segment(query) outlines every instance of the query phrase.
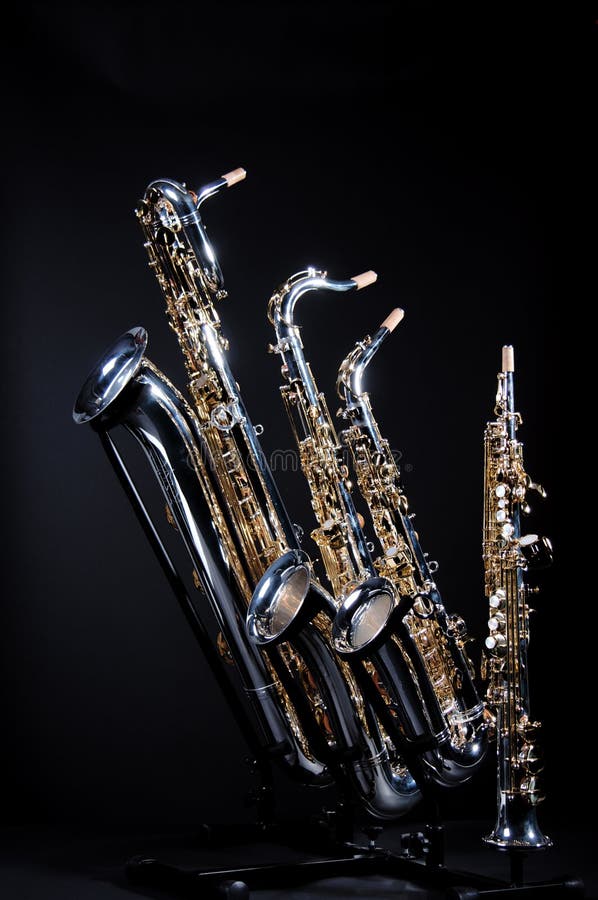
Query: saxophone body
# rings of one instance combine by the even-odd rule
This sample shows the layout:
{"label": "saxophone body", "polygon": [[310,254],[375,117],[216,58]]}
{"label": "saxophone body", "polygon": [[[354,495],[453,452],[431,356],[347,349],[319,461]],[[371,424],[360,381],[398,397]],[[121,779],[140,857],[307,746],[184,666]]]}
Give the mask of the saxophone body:
{"label": "saxophone body", "polygon": [[[227,345],[214,303],[225,296],[222,274],[198,211],[207,197],[245,177],[243,170],[236,170],[195,193],[176,181],[164,179],[150,183],[137,210],[151,266],[163,291],[169,323],[179,342],[187,368],[189,403],[145,355],[147,336],[142,327],[130,330],[117,341],[86,380],[75,407],[75,421],[91,423],[114,458],[116,452],[112,432],[123,426],[142,447],[165,497],[169,521],[176,526],[192,561],[194,582],[203,606],[209,607],[219,629],[219,646],[232,662],[253,717],[257,738],[265,754],[280,761],[291,776],[316,787],[347,780],[365,810],[378,818],[395,818],[407,812],[419,799],[418,787],[400,759],[392,758],[372,712],[348,671],[337,664],[327,636],[335,604],[313,576],[309,558],[302,550],[258,441],[259,428],[252,425],[226,356]],[[279,601],[274,627],[289,626],[296,597],[318,605],[320,613],[293,638],[263,650],[250,639],[245,627],[246,608],[256,587],[267,571]]]}
{"label": "saxophone body", "polygon": [[403,318],[403,310],[395,309],[372,336],[359,341],[340,366],[337,384],[338,394],[343,403],[338,413],[347,424],[340,438],[349,449],[359,491],[368,507],[382,553],[374,562],[378,573],[390,581],[407,609],[402,624],[411,637],[425,668],[450,735],[446,752],[465,773],[473,774],[485,758],[488,740],[488,725],[483,702],[479,698],[473,679],[473,666],[466,652],[467,634],[465,621],[459,616],[447,614],[440,592],[434,578],[438,565],[423,552],[401,481],[400,471],[387,439],[383,438],[373,412],[370,397],[363,387],[364,371],[382,344]]}
{"label": "saxophone body", "polygon": [[[324,395],[320,393],[304,353],[299,329],[294,320],[294,309],[299,298],[309,291],[326,290],[341,292],[362,288],[376,279],[372,272],[344,281],[331,281],[324,272],[311,269],[292,276],[270,299],[269,316],[275,328],[277,343],[270,349],[281,355],[283,380],[281,393],[299,450],[302,469],[308,483],[318,527],[312,532],[338,606],[331,634],[334,649],[353,666],[361,665],[395,718],[386,725],[388,737],[399,747],[404,740],[417,750],[421,776],[443,786],[452,786],[471,778],[485,750],[485,726],[478,726],[477,717],[484,713],[478,700],[475,713],[460,709],[459,740],[454,742],[435,689],[436,674],[429,665],[421,639],[400,622],[413,602],[395,576],[395,569],[372,557],[374,548],[365,537],[362,520],[354,507],[348,468],[342,458],[342,448],[331,419]],[[255,640],[265,644],[281,637],[260,626],[266,619],[261,606],[268,608],[264,592],[258,591],[251,603],[247,622]],[[467,719],[471,714],[473,726]]]}
{"label": "saxophone body", "polygon": [[532,482],[524,469],[522,445],[515,435],[522,417],[515,411],[514,388],[514,356],[512,347],[504,346],[502,356],[502,369],[498,376],[498,389],[494,420],[487,424],[484,435],[484,482],[483,555],[485,590],[490,615],[484,667],[487,680],[487,705],[494,719],[497,745],[497,819],[493,831],[484,840],[500,849],[526,851],[550,846],[551,842],[538,827],[536,808],[543,798],[539,777],[543,764],[537,741],[541,723],[531,720],[527,650],[529,641],[529,595],[532,590],[526,583],[526,575],[530,570],[544,568],[551,563],[552,550],[549,540],[532,534],[521,535],[521,517],[530,511],[526,498],[529,490],[536,490],[542,497],[546,496],[542,487]]}

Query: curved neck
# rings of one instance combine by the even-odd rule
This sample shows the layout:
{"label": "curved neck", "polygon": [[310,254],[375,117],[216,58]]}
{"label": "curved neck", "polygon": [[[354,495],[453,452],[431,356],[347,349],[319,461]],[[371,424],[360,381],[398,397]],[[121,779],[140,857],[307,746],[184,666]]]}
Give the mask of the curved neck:
{"label": "curved neck", "polygon": [[157,191],[174,204],[180,207],[185,206],[188,214],[198,210],[206,200],[228,185],[228,181],[224,176],[201,187],[196,191],[189,190],[185,184],[168,178],[157,179],[149,183],[146,190],[145,197],[151,199],[151,191]]}
{"label": "curved neck", "polygon": [[362,382],[365,370],[385,339],[391,332],[387,327],[381,326],[370,339],[358,344],[353,352],[351,368],[343,380],[348,395],[347,399],[358,401],[361,397],[366,396],[362,386]]}
{"label": "curved neck", "polygon": [[189,249],[195,256],[203,274],[202,285],[209,294],[217,299],[224,295],[224,280],[217,258],[199,213],[199,209],[203,202],[226,186],[234,182],[231,175],[222,177],[202,187],[196,192],[189,190],[185,184],[167,178],[163,178],[152,181],[146,189],[141,209],[138,214],[146,226],[147,237],[154,241],[166,232],[171,243],[177,241],[177,236],[184,235]]}
{"label": "curved neck", "polygon": [[[313,424],[319,424],[326,429],[327,439],[333,443],[335,453],[338,447],[338,440],[330,419],[330,414],[324,397],[319,394],[316,382],[305,357],[299,328],[294,322],[294,312],[297,301],[307,292],[316,290],[347,291],[359,288],[358,280],[333,281],[327,278],[325,271],[310,269],[292,276],[271,298],[270,317],[274,325],[278,343],[275,349],[283,358],[285,378],[290,383],[297,382],[301,384],[309,409],[308,420]],[[362,568],[373,575],[374,571],[373,564],[351,495],[344,478],[340,476],[336,480],[339,497],[352,534],[355,538],[356,550],[359,560],[358,568]]]}
{"label": "curved neck", "polygon": [[294,320],[295,307],[300,297],[311,291],[322,290],[338,291],[342,292],[357,289],[355,280],[335,281],[327,278],[325,271],[310,269],[292,276],[272,298],[271,318],[274,325],[280,352],[288,371],[290,380],[299,379],[303,383],[309,403],[314,407],[319,407],[317,387],[305,358],[299,329]]}
{"label": "curved neck", "polygon": [[362,383],[365,370],[380,347],[382,343],[391,332],[387,327],[381,326],[371,338],[367,337],[364,341],[358,342],[340,366],[337,382],[337,391],[341,399],[345,402],[347,409],[357,412],[357,424],[367,432],[376,450],[381,450],[381,436],[373,416],[369,396],[364,390]]}
{"label": "curved neck", "polygon": [[[373,335],[356,344],[340,366],[337,382],[337,389],[339,396],[345,403],[349,421],[369,437],[373,448],[386,460],[387,466],[392,466],[393,476],[396,487],[400,488],[400,477],[399,470],[391,456],[388,444],[383,438],[373,413],[369,394],[364,391],[362,382],[365,370],[384,341],[392,331],[383,324]],[[433,581],[429,566],[410,518],[397,505],[395,513],[404,535],[416,561],[421,575],[422,583]]]}
{"label": "curved neck", "polygon": [[300,273],[292,277],[285,285],[280,295],[280,299],[275,312],[275,326],[279,331],[279,326],[291,328],[295,328],[294,317],[295,307],[299,299],[306,293],[316,290],[326,290],[343,292],[356,289],[357,285],[354,280],[336,281],[327,278],[325,271],[310,269],[305,273]]}

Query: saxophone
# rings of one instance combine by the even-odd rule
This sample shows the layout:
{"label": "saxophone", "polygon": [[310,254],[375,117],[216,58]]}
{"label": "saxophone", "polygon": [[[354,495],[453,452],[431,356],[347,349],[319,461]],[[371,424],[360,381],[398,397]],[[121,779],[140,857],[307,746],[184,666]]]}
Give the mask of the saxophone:
{"label": "saxophone", "polygon": [[[465,621],[458,615],[448,615],[433,576],[438,568],[437,563],[428,560],[414,528],[407,498],[402,486],[400,472],[387,439],[383,438],[373,414],[369,395],[363,388],[364,371],[382,344],[403,318],[403,310],[395,308],[372,336],[359,341],[340,366],[337,389],[344,406],[337,412],[349,425],[341,434],[341,440],[349,448],[359,490],[370,511],[374,529],[383,553],[375,562],[378,573],[393,583],[397,595],[409,609],[402,620],[422,659],[450,733],[450,744],[464,771],[472,774],[484,759],[488,740],[486,714],[473,682],[473,667],[465,651],[467,637]],[[356,613],[346,602],[337,616],[337,630],[347,652],[352,650],[352,622]]]}
{"label": "saxophone", "polygon": [[[361,696],[348,668],[340,665],[331,650],[328,634],[336,606],[313,576],[310,560],[300,547],[298,535],[288,516],[258,441],[259,427],[252,425],[226,358],[227,344],[214,303],[225,296],[221,269],[198,212],[205,199],[245,178],[245,170],[236,170],[194,192],[175,181],[163,179],[150,183],[137,210],[151,266],[163,291],[169,321],[182,350],[189,379],[190,403],[146,356],[147,334],[140,326],[127,332],[107,351],[87,379],[74,406],[74,421],[92,423],[123,482],[133,484],[112,435],[119,425],[135,438],[148,460],[166,500],[167,517],[180,534],[193,566],[193,579],[203,606],[209,606],[219,630],[219,652],[234,663],[241,689],[249,707],[254,735],[265,756],[276,758],[292,777],[314,786],[348,782],[365,811],[381,819],[393,819],[408,811],[420,797],[417,785],[397,753],[393,753],[367,700]],[[320,614],[292,640],[264,650],[249,639],[244,624],[247,606],[257,584],[267,570],[273,573],[278,562],[285,569],[276,586],[281,618],[301,598],[312,604],[316,594]]]}
{"label": "saxophone", "polygon": [[497,418],[487,424],[484,435],[484,482],[483,555],[486,597],[490,606],[489,634],[485,642],[488,652],[483,661],[484,675],[487,679],[487,705],[495,720],[497,743],[497,819],[493,832],[483,840],[501,849],[526,851],[551,846],[551,840],[541,832],[537,821],[536,806],[543,798],[538,776],[543,767],[540,752],[536,742],[541,723],[530,719],[527,651],[529,639],[529,615],[528,596],[532,591],[525,583],[524,572],[548,566],[553,558],[549,539],[533,534],[521,535],[521,515],[530,511],[526,501],[527,491],[534,490],[545,498],[545,489],[531,481],[524,469],[522,444],[515,437],[522,417],[515,411],[514,392],[514,354],[511,345],[502,349],[502,370],[499,374],[495,413]]}
{"label": "saxophone", "polygon": [[[277,341],[270,349],[282,357],[282,397],[299,450],[302,469],[309,485],[312,503],[318,526],[312,533],[338,605],[332,632],[332,643],[338,654],[356,666],[360,662],[386,704],[393,710],[395,720],[385,723],[392,741],[400,745],[402,740],[418,748],[421,775],[445,787],[468,781],[483,758],[486,740],[483,709],[476,696],[469,705],[453,693],[450,700],[459,707],[442,710],[435,681],[437,674],[430,662],[430,650],[434,648],[434,663],[440,655],[445,666],[446,641],[431,648],[430,643],[437,640],[436,627],[405,628],[401,621],[418,598],[408,595],[386,558],[373,560],[373,548],[364,535],[363,522],[353,503],[349,474],[324,396],[320,393],[304,353],[299,329],[293,318],[298,299],[311,290],[344,292],[365,287],[376,279],[375,273],[368,272],[345,281],[333,281],[322,271],[310,269],[296,274],[278,288],[270,300],[269,317],[274,325]],[[267,577],[254,594],[248,613],[248,629],[255,643],[267,645],[290,633],[270,628],[278,601],[274,592],[268,590]],[[307,621],[317,608],[298,598],[294,621]],[[460,657],[463,683],[475,694],[466,664]],[[451,659],[450,677],[457,678],[456,667]]]}

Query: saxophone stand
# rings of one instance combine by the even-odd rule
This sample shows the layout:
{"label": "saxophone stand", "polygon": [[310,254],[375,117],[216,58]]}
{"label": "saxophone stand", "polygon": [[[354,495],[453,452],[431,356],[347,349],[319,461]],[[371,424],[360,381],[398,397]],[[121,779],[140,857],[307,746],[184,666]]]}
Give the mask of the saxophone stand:
{"label": "saxophone stand", "polygon": [[[347,790],[342,790],[334,811],[325,811],[314,829],[314,822],[301,830],[298,825],[284,839],[284,829],[269,823],[257,822],[257,834],[267,840],[289,847],[300,848],[319,857],[286,862],[215,869],[173,865],[151,857],[135,857],[127,863],[126,874],[131,885],[161,890],[180,897],[248,899],[251,891],[275,888],[289,888],[326,878],[378,875],[399,880],[397,896],[407,896],[410,885],[418,897],[422,887],[433,889],[454,900],[475,900],[479,898],[571,898],[584,896],[584,885],[579,879],[566,877],[552,880],[525,884],[523,880],[524,853],[509,851],[510,879],[506,881],[473,873],[446,868],[444,861],[444,829],[439,820],[438,805],[428,789],[424,791],[428,824],[420,831],[401,834],[398,852],[379,847],[376,842],[382,826],[366,825],[362,829],[368,840],[365,846],[354,843],[355,821],[353,808]],[[256,840],[256,828],[239,826],[235,834],[249,844]],[[321,857],[322,850],[329,852],[327,856]]]}

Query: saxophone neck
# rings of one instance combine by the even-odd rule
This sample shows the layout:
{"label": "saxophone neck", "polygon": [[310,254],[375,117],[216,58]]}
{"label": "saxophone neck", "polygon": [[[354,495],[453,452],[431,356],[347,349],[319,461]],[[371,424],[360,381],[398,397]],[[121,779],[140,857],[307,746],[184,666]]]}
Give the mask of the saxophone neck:
{"label": "saxophone neck", "polygon": [[337,392],[340,398],[345,404],[345,409],[338,412],[344,419],[350,419],[366,431],[374,443],[376,449],[380,449],[381,437],[372,412],[368,393],[363,389],[363,378],[367,367],[382,344],[403,318],[405,312],[399,308],[395,308],[372,336],[366,336],[362,341],[358,341],[353,349],[342,362],[337,379]]}
{"label": "saxophone neck", "polygon": [[501,370],[498,375],[498,385],[495,411],[498,417],[504,421],[509,440],[515,440],[516,432],[522,420],[520,415],[515,408],[514,377],[514,349],[512,345],[504,345],[502,349],[502,357]]}
{"label": "saxophone neck", "polygon": [[366,396],[362,386],[362,382],[365,370],[384,341],[402,320],[405,312],[401,309],[396,307],[387,317],[372,337],[366,336],[362,341],[358,341],[353,349],[343,361],[340,367],[337,382],[337,390],[339,397],[349,404],[358,404],[360,399]]}
{"label": "saxophone neck", "polygon": [[290,332],[296,332],[297,327],[294,321],[294,314],[296,305],[301,296],[311,291],[322,290],[345,292],[360,289],[376,281],[377,277],[376,273],[372,271],[366,272],[349,279],[340,281],[329,279],[326,271],[313,268],[309,268],[290,277],[278,290],[271,299],[269,313],[279,338],[287,337]]}
{"label": "saxophone neck", "polygon": [[236,184],[245,179],[247,174],[245,169],[239,167],[225,174],[218,179],[202,187],[195,193],[196,205],[197,210],[202,205],[205,200],[212,196],[224,187],[231,187]]}
{"label": "saxophone neck", "polygon": [[284,365],[284,370],[289,381],[298,381],[303,384],[310,406],[316,409],[320,407],[316,385],[304,355],[300,330],[293,317],[298,300],[305,294],[312,291],[325,290],[343,292],[358,290],[374,282],[377,277],[375,272],[369,271],[343,281],[336,281],[328,278],[326,271],[310,268],[290,277],[274,294],[270,300],[268,315],[275,329],[277,344],[270,349],[281,354]]}
{"label": "saxophone neck", "polygon": [[245,169],[238,168],[194,191],[184,184],[171,179],[156,179],[149,184],[136,211],[150,242],[156,242],[177,250],[181,264],[185,266],[194,287],[199,287],[208,302],[225,297],[223,274],[199,212],[200,208],[205,201],[223,188],[232,186],[245,178]]}
{"label": "saxophone neck", "polygon": [[[187,188],[186,184],[170,179],[156,179],[147,186],[144,198],[145,202],[154,203],[161,199],[169,201],[174,207],[181,220],[186,216],[192,217],[209,197],[213,196],[225,187],[230,187],[245,179],[246,171],[242,168],[238,168],[201,187],[195,191]],[[181,224],[186,224],[183,220]]]}

